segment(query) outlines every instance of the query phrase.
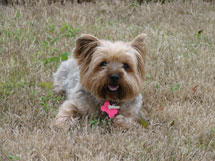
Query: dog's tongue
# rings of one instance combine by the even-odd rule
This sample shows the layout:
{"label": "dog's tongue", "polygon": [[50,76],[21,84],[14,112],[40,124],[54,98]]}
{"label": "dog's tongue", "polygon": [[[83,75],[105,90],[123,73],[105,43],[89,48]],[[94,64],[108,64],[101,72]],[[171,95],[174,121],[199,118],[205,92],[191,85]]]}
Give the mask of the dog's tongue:
{"label": "dog's tongue", "polygon": [[108,85],[108,87],[111,91],[115,91],[118,90],[119,86],[120,85],[116,85],[114,86]]}

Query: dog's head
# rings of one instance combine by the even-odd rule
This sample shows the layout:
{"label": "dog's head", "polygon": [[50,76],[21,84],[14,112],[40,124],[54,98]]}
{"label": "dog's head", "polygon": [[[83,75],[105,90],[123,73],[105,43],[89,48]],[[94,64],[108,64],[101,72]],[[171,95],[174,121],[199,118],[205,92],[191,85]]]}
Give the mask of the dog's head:
{"label": "dog's head", "polygon": [[80,37],[76,40],[76,47],[74,51],[74,56],[79,66],[80,70],[80,80],[81,84],[87,91],[91,93],[99,99],[105,101],[114,101],[118,102],[125,101],[129,100],[135,97],[141,92],[143,85],[143,81],[145,73],[145,52],[143,40],[146,35],[142,34],[137,37],[131,42],[112,42],[104,40],[100,40],[92,35],[84,35]]}

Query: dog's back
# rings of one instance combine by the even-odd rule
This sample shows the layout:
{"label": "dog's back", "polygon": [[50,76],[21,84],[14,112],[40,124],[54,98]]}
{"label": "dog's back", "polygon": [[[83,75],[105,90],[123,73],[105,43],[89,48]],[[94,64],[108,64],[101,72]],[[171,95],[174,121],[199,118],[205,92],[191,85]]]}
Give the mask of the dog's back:
{"label": "dog's back", "polygon": [[80,86],[80,81],[79,70],[76,62],[73,57],[68,60],[63,62],[62,63],[57,71],[53,74],[54,78],[54,88],[55,92],[60,93],[65,92],[67,96],[71,94],[76,87],[77,89],[77,86]]}

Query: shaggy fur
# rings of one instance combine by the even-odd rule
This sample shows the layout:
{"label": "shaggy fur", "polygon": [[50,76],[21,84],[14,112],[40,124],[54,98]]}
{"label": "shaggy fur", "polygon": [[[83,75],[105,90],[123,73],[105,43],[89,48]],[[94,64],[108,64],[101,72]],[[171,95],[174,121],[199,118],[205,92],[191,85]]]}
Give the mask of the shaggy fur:
{"label": "shaggy fur", "polygon": [[59,93],[61,92],[65,92],[67,97],[66,101],[62,104],[56,117],[55,124],[58,127],[64,127],[66,123],[71,120],[74,122],[76,117],[87,115],[100,115],[101,113],[100,107],[104,104],[105,101],[115,102],[120,107],[118,115],[113,120],[115,127],[119,127],[128,128],[132,123],[134,121],[138,119],[139,111],[142,105],[142,97],[140,93],[142,89],[145,72],[144,63],[145,65],[145,51],[143,43],[144,34],[141,34],[130,43],[120,42],[112,42],[104,40],[100,40],[93,36],[89,35],[85,35],[77,39],[73,56],[68,60],[62,63],[60,67],[54,75],[54,83],[55,91]]}

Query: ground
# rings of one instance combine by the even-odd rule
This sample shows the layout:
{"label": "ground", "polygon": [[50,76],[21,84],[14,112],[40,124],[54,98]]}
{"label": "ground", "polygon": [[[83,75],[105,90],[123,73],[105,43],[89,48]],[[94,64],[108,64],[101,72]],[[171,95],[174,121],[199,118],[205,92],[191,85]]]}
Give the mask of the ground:
{"label": "ground", "polygon": [[[162,4],[156,3],[144,4],[140,6],[138,4],[126,2],[114,3],[100,1],[96,3],[59,5],[61,4],[28,6],[0,6],[0,161],[17,160],[23,161],[34,160],[64,161],[69,160],[127,160],[144,160],[179,161],[215,160],[215,34],[215,5],[200,1],[175,2]],[[53,128],[53,121],[59,107],[66,97],[55,94],[52,88],[52,73],[56,71],[62,61],[66,60],[71,53],[75,43],[75,39],[83,33],[90,33],[102,39],[130,41],[140,33],[148,34],[145,40],[147,51],[146,77],[143,92],[143,111],[149,120],[148,126],[136,125],[126,132],[113,129],[111,125],[93,118],[84,118],[76,127],[66,131]]]}

